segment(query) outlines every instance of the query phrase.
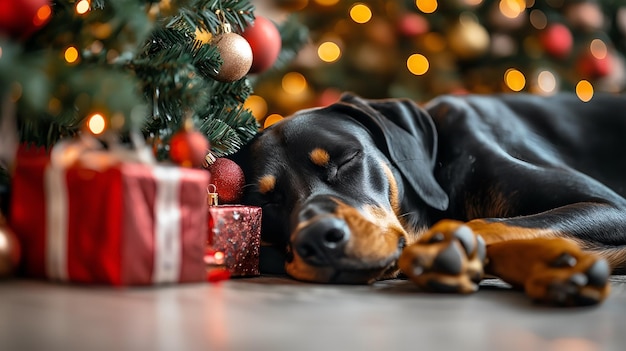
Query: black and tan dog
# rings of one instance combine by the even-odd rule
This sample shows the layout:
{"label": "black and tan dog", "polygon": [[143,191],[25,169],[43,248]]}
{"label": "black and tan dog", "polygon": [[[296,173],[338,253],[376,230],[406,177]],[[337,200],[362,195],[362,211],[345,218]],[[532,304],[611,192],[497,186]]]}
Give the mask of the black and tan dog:
{"label": "black and tan dog", "polygon": [[248,147],[235,156],[244,169],[248,183],[243,202],[263,207],[262,241],[285,249],[285,270],[290,276],[304,281],[343,283],[365,283],[398,275],[400,271],[425,290],[466,293],[475,291],[484,274],[496,276],[523,290],[534,300],[564,305],[585,305],[600,302],[608,295],[610,273],[626,273],[626,97],[596,96],[587,104],[568,94],[546,98],[528,95],[441,97],[421,108],[409,100],[367,100],[346,93],[338,102],[328,107],[301,111],[263,131]]}

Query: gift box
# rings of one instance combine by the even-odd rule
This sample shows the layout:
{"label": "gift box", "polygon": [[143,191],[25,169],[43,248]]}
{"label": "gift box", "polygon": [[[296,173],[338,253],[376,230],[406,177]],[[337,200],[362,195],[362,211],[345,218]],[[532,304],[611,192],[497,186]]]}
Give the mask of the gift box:
{"label": "gift box", "polygon": [[[207,171],[144,163],[119,161],[119,157],[112,156],[106,151],[84,155],[72,162],[56,162],[54,156],[42,154],[20,157],[19,151],[12,184],[10,225],[18,237],[23,248],[22,271],[26,276],[82,283],[109,284],[118,286],[205,281],[206,270],[203,258],[207,237],[207,215],[206,192],[210,177]],[[92,163],[86,166],[81,159]]]}
{"label": "gift box", "polygon": [[237,205],[218,205],[208,207],[209,221],[208,248],[215,252],[219,252],[223,254],[220,259],[233,277],[254,276],[259,275],[259,259],[261,224],[262,212],[260,207]]}

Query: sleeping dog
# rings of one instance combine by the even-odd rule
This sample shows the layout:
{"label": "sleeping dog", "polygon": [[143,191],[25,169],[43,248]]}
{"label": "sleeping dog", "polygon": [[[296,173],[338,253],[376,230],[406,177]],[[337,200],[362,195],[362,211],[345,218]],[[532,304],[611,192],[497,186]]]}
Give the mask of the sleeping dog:
{"label": "sleeping dog", "polygon": [[326,107],[303,110],[263,131],[234,157],[243,168],[247,181],[243,202],[263,208],[262,237],[264,244],[282,249],[285,272],[297,280],[336,283],[364,283],[403,275],[427,291],[468,293],[476,290],[485,275],[498,277],[526,293],[532,300],[561,305],[587,305],[601,302],[609,293],[609,274],[626,272],[626,98],[617,96],[596,96],[586,104],[570,94],[546,97],[518,94],[491,96],[443,96],[422,107],[406,99],[368,100],[346,93],[338,102]]}

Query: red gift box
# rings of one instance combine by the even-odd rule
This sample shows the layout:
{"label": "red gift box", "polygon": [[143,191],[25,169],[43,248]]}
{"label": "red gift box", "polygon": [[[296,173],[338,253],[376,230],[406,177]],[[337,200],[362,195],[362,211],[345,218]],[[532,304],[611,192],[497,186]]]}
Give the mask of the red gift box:
{"label": "red gift box", "polygon": [[207,171],[129,162],[114,162],[101,169],[85,167],[78,163],[65,167],[54,167],[47,155],[20,157],[19,153],[12,183],[12,198],[10,225],[19,238],[23,252],[22,270],[27,276],[74,282],[120,285],[144,285],[162,283],[205,281],[206,269],[203,260],[207,231],[206,189],[209,183],[209,175]]}
{"label": "red gift box", "polygon": [[230,272],[233,277],[251,276],[255,276],[260,274],[259,267],[259,259],[261,224],[262,212],[260,207],[237,205],[220,205],[218,206],[209,206],[209,226],[208,245],[212,250],[223,253],[223,264]]}

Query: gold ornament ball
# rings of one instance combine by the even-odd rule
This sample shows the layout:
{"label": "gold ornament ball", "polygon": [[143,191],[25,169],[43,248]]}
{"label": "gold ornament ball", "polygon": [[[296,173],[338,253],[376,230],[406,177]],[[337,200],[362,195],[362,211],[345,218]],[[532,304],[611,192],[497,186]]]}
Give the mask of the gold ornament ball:
{"label": "gold ornament ball", "polygon": [[7,278],[13,275],[18,266],[21,254],[19,243],[16,236],[4,222],[2,218],[0,218],[0,279]]}
{"label": "gold ornament ball", "polygon": [[461,59],[474,59],[484,54],[489,49],[490,43],[490,36],[486,29],[480,24],[467,19],[459,23],[458,23],[449,31],[447,36],[450,49]]}
{"label": "gold ornament ball", "polygon": [[250,69],[253,61],[253,56],[251,47],[247,40],[237,33],[229,32],[215,37],[214,42],[221,56],[223,63],[214,78],[222,82],[234,82],[244,77]]}

